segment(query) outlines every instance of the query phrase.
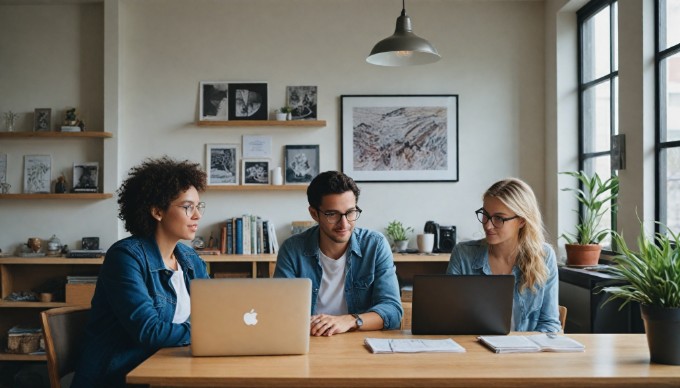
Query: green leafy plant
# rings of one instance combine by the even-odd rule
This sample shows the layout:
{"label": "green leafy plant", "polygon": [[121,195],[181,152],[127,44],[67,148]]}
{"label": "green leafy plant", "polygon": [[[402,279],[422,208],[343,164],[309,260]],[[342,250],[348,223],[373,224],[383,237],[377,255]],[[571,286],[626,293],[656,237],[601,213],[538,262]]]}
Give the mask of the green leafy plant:
{"label": "green leafy plant", "polygon": [[396,221],[396,220],[389,223],[386,229],[388,236],[394,241],[401,241],[408,240],[408,234],[414,231],[412,227],[405,227],[400,221]]}
{"label": "green leafy plant", "polygon": [[623,299],[622,307],[631,302],[637,302],[643,305],[671,308],[680,308],[680,247],[678,243],[679,235],[662,225],[667,233],[656,233],[653,238],[647,237],[641,222],[640,233],[637,239],[639,251],[634,251],[628,248],[622,236],[617,233],[612,235],[621,253],[612,258],[616,265],[607,267],[607,273],[611,274],[615,279],[625,281],[624,285],[603,287],[602,291],[612,294],[606,301],[617,299]]}
{"label": "green leafy plant", "polygon": [[568,244],[577,244],[581,245],[594,244],[599,244],[606,236],[612,232],[610,228],[601,226],[601,222],[602,218],[610,208],[615,210],[615,204],[609,205],[610,202],[617,197],[619,188],[619,181],[617,176],[612,176],[603,181],[597,174],[589,176],[583,171],[576,172],[562,172],[561,174],[569,175],[577,179],[583,185],[583,189],[565,188],[561,190],[566,191],[570,191],[574,192],[578,202],[582,204],[585,210],[583,215],[580,214],[578,209],[574,210],[579,214],[579,224],[576,225],[576,233],[564,233],[560,237],[565,239]]}
{"label": "green leafy plant", "polygon": [[279,109],[279,111],[282,113],[291,113],[293,112],[293,108],[289,106],[284,106]]}

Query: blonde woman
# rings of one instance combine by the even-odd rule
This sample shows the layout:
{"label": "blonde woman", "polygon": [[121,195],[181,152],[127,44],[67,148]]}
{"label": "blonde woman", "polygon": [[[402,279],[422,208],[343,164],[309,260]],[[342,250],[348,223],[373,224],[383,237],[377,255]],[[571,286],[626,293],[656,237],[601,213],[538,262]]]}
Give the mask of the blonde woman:
{"label": "blonde woman", "polygon": [[561,330],[558,309],[558,274],[555,253],[551,246],[545,243],[542,219],[534,193],[526,183],[518,179],[510,178],[495,182],[483,195],[483,207],[475,212],[483,227],[486,238],[479,240],[462,242],[456,245],[452,253],[447,270],[447,274],[460,275],[490,275],[513,274],[515,279],[512,320],[512,331],[523,331],[556,332]]}

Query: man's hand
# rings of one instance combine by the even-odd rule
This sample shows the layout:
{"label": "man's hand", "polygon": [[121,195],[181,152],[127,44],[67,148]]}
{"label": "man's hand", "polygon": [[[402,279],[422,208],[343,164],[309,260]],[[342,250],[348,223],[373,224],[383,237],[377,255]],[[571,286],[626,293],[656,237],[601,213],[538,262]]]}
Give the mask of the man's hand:
{"label": "man's hand", "polygon": [[313,336],[331,336],[335,334],[343,333],[352,330],[356,325],[356,319],[351,315],[344,315],[338,316],[323,314],[311,316],[310,329],[310,334]]}

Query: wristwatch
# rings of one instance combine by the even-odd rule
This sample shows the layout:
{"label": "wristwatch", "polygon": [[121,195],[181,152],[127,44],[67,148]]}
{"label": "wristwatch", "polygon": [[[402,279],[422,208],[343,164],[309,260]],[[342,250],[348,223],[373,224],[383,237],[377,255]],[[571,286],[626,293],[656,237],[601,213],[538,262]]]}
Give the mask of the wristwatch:
{"label": "wristwatch", "polygon": [[358,331],[360,330],[363,324],[363,321],[359,315],[360,314],[352,314],[352,316],[356,319],[355,323],[356,321],[357,328],[354,330]]}

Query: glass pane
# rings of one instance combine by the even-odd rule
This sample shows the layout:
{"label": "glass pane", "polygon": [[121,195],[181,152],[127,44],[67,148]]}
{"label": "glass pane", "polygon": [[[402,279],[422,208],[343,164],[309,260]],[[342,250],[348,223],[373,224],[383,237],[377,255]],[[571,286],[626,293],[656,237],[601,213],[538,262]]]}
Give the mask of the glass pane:
{"label": "glass pane", "polygon": [[583,24],[582,34],[583,42],[583,62],[582,66],[583,70],[583,82],[587,82],[598,78],[610,73],[610,8],[606,7],[594,15]]}
{"label": "glass pane", "polygon": [[[665,3],[665,8],[662,8],[661,12],[665,12],[665,25],[660,26],[662,32],[660,46],[662,50],[680,43],[680,0],[668,0],[660,2],[661,4]],[[662,24],[664,19],[662,13]],[[663,34],[664,28],[666,33]]]}
{"label": "glass pane", "polygon": [[611,127],[611,116],[610,105],[611,101],[610,94],[610,83],[607,81],[586,90],[583,95],[583,111],[584,129],[583,144],[585,153],[609,150],[610,145]]}
{"label": "glass pane", "polygon": [[661,157],[662,168],[665,168],[665,174],[661,174],[662,180],[665,176],[666,182],[660,186],[665,188],[664,195],[662,195],[662,201],[661,205],[662,213],[661,222],[666,224],[670,229],[676,233],[680,233],[680,148],[671,148],[661,151]]}
{"label": "glass pane", "polygon": [[660,100],[662,105],[660,108],[661,116],[661,142],[668,141],[680,140],[680,53],[664,59],[661,63],[660,70],[660,90],[661,96]]}
{"label": "glass pane", "polygon": [[[590,175],[596,172],[603,181],[607,179],[611,176],[610,155],[586,159],[584,166],[584,171]],[[599,224],[601,228],[609,228],[616,229],[616,225],[612,225],[612,215],[610,210],[602,218],[600,224]],[[601,243],[605,249],[611,249],[611,236],[607,236]],[[611,202],[606,206],[611,210]]]}
{"label": "glass pane", "polygon": [[612,32],[613,36],[612,37],[613,45],[612,43],[613,57],[613,62],[612,71],[618,70],[618,14],[617,16],[618,10],[618,2],[614,2],[612,6],[613,19],[615,24]]}

